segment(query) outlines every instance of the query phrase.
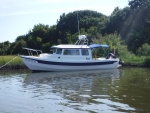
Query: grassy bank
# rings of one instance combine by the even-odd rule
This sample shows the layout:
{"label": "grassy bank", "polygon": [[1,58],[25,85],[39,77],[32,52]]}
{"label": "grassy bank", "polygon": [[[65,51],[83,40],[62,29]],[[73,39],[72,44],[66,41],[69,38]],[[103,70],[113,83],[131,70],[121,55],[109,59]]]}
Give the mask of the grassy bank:
{"label": "grassy bank", "polygon": [[[25,69],[26,67],[23,62],[19,56],[0,56],[0,68],[1,66],[0,70],[9,69]],[[9,62],[11,63],[8,63]],[[8,65],[5,65],[6,64]]]}
{"label": "grassy bank", "polygon": [[124,66],[132,66],[145,67],[150,67],[150,56],[145,57],[147,56],[141,56],[141,57],[133,55],[130,56],[130,55],[122,60],[124,60]]}

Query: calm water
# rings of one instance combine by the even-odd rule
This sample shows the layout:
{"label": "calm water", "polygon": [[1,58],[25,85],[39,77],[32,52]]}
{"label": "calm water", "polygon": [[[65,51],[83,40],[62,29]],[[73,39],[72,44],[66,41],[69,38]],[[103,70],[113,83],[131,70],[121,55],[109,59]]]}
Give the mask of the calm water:
{"label": "calm water", "polygon": [[0,71],[0,113],[150,113],[150,69],[138,68],[125,68],[121,69],[114,70],[96,71],[90,71],[70,72],[32,73],[24,71],[14,72],[5,72]]}

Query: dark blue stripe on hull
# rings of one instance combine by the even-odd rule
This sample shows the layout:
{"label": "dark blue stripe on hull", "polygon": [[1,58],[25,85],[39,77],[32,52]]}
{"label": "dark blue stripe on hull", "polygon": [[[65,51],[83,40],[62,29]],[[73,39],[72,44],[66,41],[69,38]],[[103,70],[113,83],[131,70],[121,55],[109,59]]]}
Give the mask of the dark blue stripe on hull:
{"label": "dark blue stripe on hull", "polygon": [[85,66],[98,65],[103,65],[112,64],[116,62],[116,61],[100,62],[94,62],[80,63],[72,63],[58,62],[44,61],[38,60],[38,63],[47,64],[55,65],[59,65],[72,66]]}
{"label": "dark blue stripe on hull", "polygon": [[90,66],[94,65],[92,66],[97,65],[105,65],[112,64],[118,61],[113,61],[99,62],[91,62],[81,63],[67,62],[59,62],[47,61],[32,59],[23,57],[21,57],[26,59],[29,60],[33,60],[38,62],[38,63],[50,65],[57,65],[70,66]]}

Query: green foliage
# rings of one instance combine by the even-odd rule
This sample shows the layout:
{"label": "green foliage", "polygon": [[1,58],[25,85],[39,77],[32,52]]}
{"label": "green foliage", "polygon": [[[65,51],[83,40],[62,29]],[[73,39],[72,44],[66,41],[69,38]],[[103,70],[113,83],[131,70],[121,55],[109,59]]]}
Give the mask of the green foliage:
{"label": "green foliage", "polygon": [[106,31],[105,29],[106,33],[110,34],[108,33],[112,33],[116,32],[120,34],[125,32],[124,28],[125,24],[124,26],[125,23],[126,25],[125,20],[127,20],[130,13],[130,9],[131,8],[127,7],[123,9],[119,9],[117,6],[112,13],[106,27]]}
{"label": "green foliage", "polygon": [[62,42],[64,43],[68,43],[68,38],[66,37],[70,35],[67,34],[75,35],[74,34],[78,33],[78,23],[77,16],[78,14],[79,22],[80,34],[88,34],[89,30],[90,29],[94,28],[95,29],[99,29],[96,31],[101,32],[103,31],[101,30],[105,28],[104,27],[108,19],[108,17],[107,17],[102,14],[95,11],[85,10],[81,11],[75,11],[70,13],[66,15],[65,14],[61,15],[59,21],[57,23],[57,29],[59,32],[60,37],[62,38]]}
{"label": "green foliage", "polygon": [[5,41],[5,42],[0,43],[0,55],[4,55],[8,54],[8,51],[11,44],[9,41]]}
{"label": "green foliage", "polygon": [[22,54],[22,47],[25,47],[26,45],[26,40],[25,42],[22,38],[21,40],[17,41],[11,49],[12,49],[12,53],[18,54]]}
{"label": "green foliage", "polygon": [[150,45],[146,43],[144,43],[141,48],[140,46],[137,51],[137,54],[140,56],[150,56]]}
{"label": "green foliage", "polygon": [[122,9],[119,9],[118,7],[114,9],[113,13],[111,14],[110,19],[107,25],[105,30],[107,34],[113,33],[116,32],[121,35],[121,38],[125,40],[125,42],[127,45],[129,50],[133,52],[134,53],[136,53],[137,49],[143,45],[145,43],[146,43],[150,44],[150,31],[149,33],[150,25],[150,16],[149,12],[150,8],[150,0],[132,0],[128,2],[130,7],[126,7]]}
{"label": "green foliage", "polygon": [[150,6],[140,6],[142,7],[137,8],[139,9],[131,10],[131,14],[130,15],[128,18],[131,20],[127,22],[131,23],[130,24],[129,26],[130,30],[129,29],[126,35],[125,34],[126,38],[127,39],[125,39],[128,46],[129,50],[134,51],[132,52],[136,53],[137,49],[143,45],[145,43],[146,43],[150,44],[150,37],[149,39],[150,35],[149,31],[150,27],[149,20],[150,20],[150,16],[148,12],[150,10]]}
{"label": "green foliage", "polygon": [[77,16],[78,14],[80,29],[84,28],[86,32],[91,26],[93,26],[97,27],[100,22],[104,24],[106,23],[103,23],[105,19],[106,21],[107,17],[102,14],[95,11],[85,10],[81,11],[83,10],[80,11],[75,11],[70,13],[66,15],[65,14],[61,15],[59,21],[57,23],[57,29],[62,32],[68,32],[72,34],[76,33],[77,31],[78,33],[78,23]]}
{"label": "green foliage", "polygon": [[[23,63],[22,59],[19,56],[17,57],[17,56],[7,55],[7,56],[0,56],[0,66],[4,66],[4,67],[2,67],[1,69],[27,69],[27,67],[25,66],[25,64]],[[4,64],[8,63],[7,65]],[[12,61],[12,59],[15,59]],[[3,60],[3,61],[2,60]],[[1,61],[2,61],[2,62]],[[10,62],[11,61],[11,62]],[[9,63],[8,62],[9,62]],[[4,65],[5,65],[5,66]]]}
{"label": "green foliage", "polygon": [[129,6],[132,8],[130,9],[135,9],[145,6],[149,6],[150,4],[150,0],[132,0],[130,1],[129,2]]}
{"label": "green foliage", "polygon": [[148,56],[137,56],[134,54],[129,54],[128,57],[123,59],[125,63],[125,64],[129,65],[127,64],[131,65],[142,66],[150,67],[150,57]]}
{"label": "green foliage", "polygon": [[[0,66],[2,66],[6,64],[6,63],[10,62],[10,63],[4,67],[5,69],[5,67],[12,68],[18,67],[18,69],[21,65],[21,67],[25,67],[23,62],[19,56],[17,57],[16,56],[12,56],[8,55],[10,56],[0,56]],[[14,59],[12,62],[9,61],[11,61],[11,60]],[[16,57],[16,59],[13,58],[15,58]]]}
{"label": "green foliage", "polygon": [[128,52],[127,48],[124,44],[123,40],[121,39],[120,35],[119,35],[115,33],[113,34],[111,34],[103,36],[98,39],[96,39],[97,44],[98,43],[107,44],[109,45],[109,51],[112,53],[114,53],[114,49],[115,50],[115,54],[121,57],[126,56],[126,55]]}
{"label": "green foliage", "polygon": [[123,61],[127,64],[138,65],[143,65],[145,61],[146,57],[141,57],[134,55],[136,54],[131,53],[127,55],[126,55],[123,60],[125,60]]}

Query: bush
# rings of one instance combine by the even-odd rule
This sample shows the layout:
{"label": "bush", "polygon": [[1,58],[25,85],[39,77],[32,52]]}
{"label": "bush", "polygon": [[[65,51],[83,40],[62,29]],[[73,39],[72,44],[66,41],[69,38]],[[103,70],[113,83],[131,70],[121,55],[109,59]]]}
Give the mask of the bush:
{"label": "bush", "polygon": [[123,40],[122,41],[120,35],[116,34],[118,33],[113,33],[115,34],[111,34],[103,36],[97,39],[96,42],[101,44],[105,44],[109,45],[109,52],[114,53],[114,48],[116,50],[115,54],[121,58],[124,58],[125,56],[129,56],[127,55],[131,53],[127,50],[127,46],[125,46]]}
{"label": "bush", "polygon": [[146,43],[144,43],[141,48],[140,46],[137,51],[137,54],[140,56],[150,56],[150,45]]}

